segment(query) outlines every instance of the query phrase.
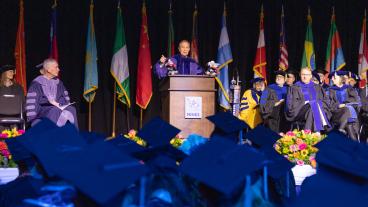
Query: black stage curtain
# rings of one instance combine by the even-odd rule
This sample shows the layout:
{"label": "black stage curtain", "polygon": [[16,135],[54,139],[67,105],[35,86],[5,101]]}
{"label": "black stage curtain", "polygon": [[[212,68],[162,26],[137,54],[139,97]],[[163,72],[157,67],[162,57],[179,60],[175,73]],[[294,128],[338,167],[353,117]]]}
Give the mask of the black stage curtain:
{"label": "black stage curtain", "polygon": [[[305,36],[307,11],[310,6],[313,22],[314,45],[316,54],[316,63],[318,67],[323,68],[325,64],[326,45],[329,33],[332,6],[335,6],[336,21],[348,70],[357,72],[358,51],[361,28],[364,11],[368,6],[367,0],[232,0],[227,0],[227,24],[234,62],[230,66],[230,76],[238,69],[244,91],[249,85],[249,81],[253,76],[252,67],[257,45],[259,29],[259,15],[262,2],[264,6],[264,23],[267,54],[267,67],[269,79],[273,78],[272,71],[278,69],[280,17],[282,4],[284,5],[286,34],[290,67],[297,69],[300,67]],[[57,32],[59,52],[59,60],[61,68],[61,78],[71,94],[72,100],[77,102],[80,129],[86,129],[87,125],[88,104],[82,99],[87,25],[89,10],[89,0],[58,0]],[[95,100],[92,106],[93,130],[107,135],[111,133],[113,94],[113,80],[109,73],[115,30],[117,0],[95,0],[95,23],[98,53],[99,87]],[[27,74],[28,83],[39,74],[34,66],[42,62],[49,54],[49,38],[51,7],[53,0],[25,0],[25,19]],[[137,128],[139,120],[139,108],[135,104],[136,75],[142,0],[121,0],[127,42],[131,83],[131,100],[133,104],[129,112],[130,128]],[[224,0],[197,0],[199,15],[199,49],[200,62],[203,67],[206,62],[216,59]],[[169,0],[146,0],[149,29],[150,47],[153,64],[166,52],[167,42],[167,12],[169,5]],[[18,18],[19,0],[0,0],[0,64],[14,64],[13,57]],[[179,40],[191,38],[192,14],[194,7],[194,0],[173,0],[173,16],[176,44]],[[154,76],[153,81],[153,96],[149,105],[144,114],[144,122],[155,116],[159,115],[161,110],[160,94],[158,89],[159,81]],[[117,116],[117,133],[127,132],[127,108],[123,105],[118,103]]]}

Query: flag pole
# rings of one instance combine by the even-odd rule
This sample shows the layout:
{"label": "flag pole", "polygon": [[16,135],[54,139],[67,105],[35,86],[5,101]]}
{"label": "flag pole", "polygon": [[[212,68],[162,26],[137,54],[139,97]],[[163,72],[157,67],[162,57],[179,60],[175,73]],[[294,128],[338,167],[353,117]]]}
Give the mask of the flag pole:
{"label": "flag pole", "polygon": [[143,110],[144,109],[140,108],[140,122],[139,127],[141,130],[142,126],[143,114]]}
{"label": "flag pole", "polygon": [[91,101],[91,97],[89,95],[89,107],[88,122],[88,131],[91,132],[91,127],[92,129],[91,124],[92,126],[91,121],[91,103],[92,105]]}
{"label": "flag pole", "polygon": [[129,120],[130,115],[129,111],[130,111],[128,106],[126,106],[126,115],[127,123],[127,127],[128,133],[131,128],[130,127],[130,118]]}
{"label": "flag pole", "polygon": [[114,83],[114,90],[113,105],[113,109],[112,124],[112,131],[111,138],[115,138],[115,134],[116,122],[116,93],[117,95],[116,91],[117,91],[116,87],[116,83]]}

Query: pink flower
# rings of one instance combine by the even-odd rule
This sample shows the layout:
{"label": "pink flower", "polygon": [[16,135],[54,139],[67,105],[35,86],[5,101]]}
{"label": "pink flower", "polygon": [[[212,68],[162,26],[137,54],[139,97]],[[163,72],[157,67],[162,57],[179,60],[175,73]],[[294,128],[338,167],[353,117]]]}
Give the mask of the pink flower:
{"label": "pink flower", "polygon": [[1,133],[0,136],[0,138],[8,138],[8,135],[5,133]]}
{"label": "pink flower", "polygon": [[307,144],[305,143],[303,143],[299,145],[299,150],[303,150],[307,148]]}
{"label": "pink flower", "polygon": [[298,160],[297,163],[297,165],[302,166],[300,165],[304,165],[304,161],[302,160]]}
{"label": "pink flower", "polygon": [[295,136],[294,132],[290,131],[286,133],[286,135],[294,137],[292,136]]}
{"label": "pink flower", "polygon": [[309,161],[313,162],[311,161],[315,160],[315,157],[311,156],[309,159]]}
{"label": "pink flower", "polygon": [[292,145],[289,147],[290,151],[294,152],[298,150],[297,145]]}
{"label": "pink flower", "polygon": [[19,134],[24,134],[25,132],[26,131],[21,129],[19,130],[18,131]]}
{"label": "pink flower", "polygon": [[285,134],[282,132],[280,132],[279,135],[283,137]]}
{"label": "pink flower", "polygon": [[128,136],[131,137],[135,137],[136,135],[136,131],[133,129],[132,129],[128,132]]}
{"label": "pink flower", "polygon": [[311,130],[307,129],[305,129],[304,132],[306,134],[310,134],[311,132]]}

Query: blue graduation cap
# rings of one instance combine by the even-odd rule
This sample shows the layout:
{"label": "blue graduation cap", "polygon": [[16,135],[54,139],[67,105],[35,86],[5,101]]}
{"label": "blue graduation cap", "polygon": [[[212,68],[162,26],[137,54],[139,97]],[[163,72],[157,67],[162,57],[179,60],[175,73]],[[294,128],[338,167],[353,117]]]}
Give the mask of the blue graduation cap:
{"label": "blue graduation cap", "polygon": [[113,139],[107,140],[106,141],[106,142],[112,144],[124,153],[131,155],[137,152],[140,152],[145,150],[145,148],[144,147],[139,145],[135,142],[129,139],[128,139],[121,135],[118,136]]}
{"label": "blue graduation cap", "polygon": [[335,71],[329,74],[329,78],[332,78],[330,77],[337,75],[335,76],[340,76],[349,75],[349,72],[347,71],[341,70],[337,70],[339,71]]}
{"label": "blue graduation cap", "polygon": [[106,203],[133,184],[140,178],[145,175],[148,171],[147,167],[142,163],[135,159],[125,154],[110,144],[100,141],[102,142],[96,142],[81,150],[68,153],[67,156],[63,156],[59,161],[60,164],[57,173],[60,177],[68,181],[77,187],[81,191],[95,201],[100,204]]}
{"label": "blue graduation cap", "polygon": [[220,112],[216,114],[211,116],[205,117],[210,121],[215,124],[215,129],[212,134],[211,137],[218,136],[230,139],[231,140],[237,142],[241,139],[242,139],[242,134],[243,133],[239,134],[243,129],[247,128],[247,126],[245,122],[232,115],[231,113],[227,112]]}
{"label": "blue graduation cap", "polygon": [[263,155],[259,153],[255,150],[244,145],[238,145],[226,139],[217,138],[213,138],[205,144],[201,145],[197,150],[192,153],[192,155],[183,161],[180,166],[180,171],[189,176],[226,195],[230,195],[244,183],[245,176],[250,174],[263,168],[265,159]]}
{"label": "blue graduation cap", "polygon": [[55,128],[57,128],[56,124],[54,123],[50,120],[45,118],[46,119],[43,119],[37,124],[29,129],[22,135],[14,139],[6,139],[6,142],[14,160],[17,161],[28,159],[32,159],[32,154],[29,147],[37,138],[39,134],[44,133]]}
{"label": "blue graduation cap", "polygon": [[274,150],[274,145],[279,138],[280,140],[281,136],[270,129],[260,125],[255,128],[251,130],[246,134],[246,138],[252,142],[252,146],[258,149],[265,154],[269,162],[267,164],[270,176],[274,178],[279,178],[286,175],[291,169],[294,165],[289,161],[281,155]]}
{"label": "blue graduation cap", "polygon": [[264,147],[273,148],[273,146],[276,142],[277,140],[281,138],[281,136],[275,132],[265,126],[259,125],[258,126],[251,130],[246,133],[245,138],[246,138],[252,142],[252,145],[258,148]]}
{"label": "blue graduation cap", "polygon": [[365,145],[352,140],[348,138],[340,132],[332,131],[327,137],[316,145],[319,150],[316,157],[316,160],[319,166],[321,165],[327,167],[332,168],[353,176],[362,178],[368,180],[368,146]]}
{"label": "blue graduation cap", "polygon": [[52,177],[56,175],[55,162],[55,157],[51,156],[53,151],[57,151],[58,150],[66,152],[72,150],[79,150],[88,144],[79,136],[79,133],[73,124],[68,123],[62,127],[56,127],[52,129],[39,134],[33,135],[28,139],[20,139],[19,141],[33,154],[37,157],[46,172],[48,176]]}
{"label": "blue graduation cap", "polygon": [[137,136],[145,140],[148,144],[150,146],[154,147],[169,144],[171,139],[173,139],[180,131],[180,130],[166,122],[160,118],[159,117],[155,117],[146,124],[144,125],[142,129],[138,131]]}

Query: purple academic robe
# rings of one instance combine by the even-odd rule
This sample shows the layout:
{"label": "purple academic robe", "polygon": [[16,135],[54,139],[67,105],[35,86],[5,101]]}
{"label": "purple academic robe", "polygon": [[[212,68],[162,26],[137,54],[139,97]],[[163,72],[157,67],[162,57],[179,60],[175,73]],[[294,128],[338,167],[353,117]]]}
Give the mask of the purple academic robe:
{"label": "purple academic robe", "polygon": [[38,122],[42,118],[48,118],[59,126],[63,126],[68,121],[72,122],[78,129],[78,124],[75,107],[69,106],[63,110],[51,104],[48,100],[54,100],[60,104],[60,106],[66,105],[70,103],[70,98],[68,92],[62,82],[58,78],[52,79],[48,79],[41,75],[32,81],[27,94],[26,101],[26,109],[27,121],[31,123],[32,126]]}
{"label": "purple academic robe", "polygon": [[[178,54],[173,56],[169,59],[175,64],[178,74],[197,75],[203,74],[203,70],[199,64],[193,59],[189,57],[180,55],[181,54]],[[159,79],[161,79],[167,76],[168,68],[162,64],[161,64],[159,60],[155,65],[155,71]]]}

